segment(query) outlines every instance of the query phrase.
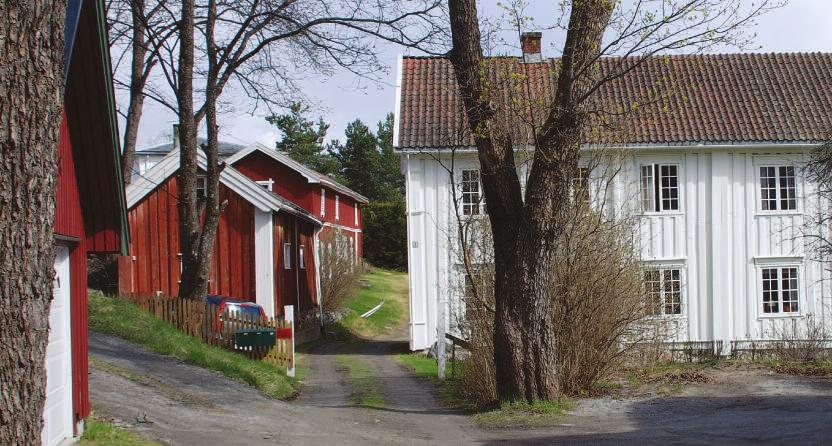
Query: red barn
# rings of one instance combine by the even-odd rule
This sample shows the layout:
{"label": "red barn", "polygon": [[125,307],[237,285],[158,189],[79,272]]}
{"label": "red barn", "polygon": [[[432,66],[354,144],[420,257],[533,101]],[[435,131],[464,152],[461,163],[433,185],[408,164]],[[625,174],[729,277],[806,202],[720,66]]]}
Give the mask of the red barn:
{"label": "red barn", "polygon": [[55,220],[55,243],[56,247],[54,297],[50,310],[50,330],[46,356],[47,395],[43,413],[43,444],[59,444],[82,432],[84,419],[89,415],[87,337],[87,254],[93,252],[118,253],[126,250],[127,225],[125,200],[120,167],[120,150],[114,103],[104,5],[102,1],[74,1],[68,3],[66,25],[66,86],[63,118],[60,129]]}
{"label": "red barn", "polygon": [[362,216],[362,206],[369,202],[366,198],[326,176],[315,171],[292,159],[286,154],[257,143],[243,149],[226,160],[227,164],[231,165],[245,175],[261,184],[266,185],[279,194],[318,218],[324,223],[321,235],[331,234],[338,240],[349,244],[349,250],[357,260],[363,257]]}
{"label": "red barn", "polygon": [[[228,204],[221,215],[213,252],[209,288],[209,292],[260,303],[269,315],[280,315],[284,305],[294,305],[302,313],[317,305],[319,285],[314,244],[322,222],[303,209],[247,177],[233,167],[227,165],[220,174],[220,195]],[[129,293],[177,295],[181,270],[181,257],[178,252],[179,234],[176,173],[179,168],[180,154],[178,149],[174,149],[140,177],[136,178],[127,188],[127,202],[131,232],[129,255],[119,260],[119,287],[121,293]],[[199,152],[200,170],[204,172],[207,164],[204,154]],[[204,177],[200,177],[197,184],[203,184]]]}

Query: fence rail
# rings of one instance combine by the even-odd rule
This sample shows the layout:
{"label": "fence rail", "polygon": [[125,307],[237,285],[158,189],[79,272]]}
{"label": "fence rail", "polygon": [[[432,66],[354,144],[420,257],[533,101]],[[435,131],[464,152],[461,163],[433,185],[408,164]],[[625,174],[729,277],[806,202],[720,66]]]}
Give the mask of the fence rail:
{"label": "fence rail", "polygon": [[[282,319],[224,311],[219,306],[194,300],[143,294],[129,294],[123,296],[154,316],[171,324],[184,333],[201,339],[206,343],[234,351],[253,359],[260,360],[286,369],[289,376],[294,376],[294,349],[295,341],[294,308],[290,305],[285,307],[285,317]],[[275,331],[274,346],[258,346],[248,347],[235,344],[235,334],[241,331],[252,329],[270,329]]]}

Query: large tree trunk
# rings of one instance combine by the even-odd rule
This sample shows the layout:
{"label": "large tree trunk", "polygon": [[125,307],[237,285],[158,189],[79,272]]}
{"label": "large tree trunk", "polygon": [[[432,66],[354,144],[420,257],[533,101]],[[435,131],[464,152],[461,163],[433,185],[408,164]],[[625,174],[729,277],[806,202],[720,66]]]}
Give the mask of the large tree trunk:
{"label": "large tree trunk", "polygon": [[194,114],[193,72],[194,68],[194,29],[195,13],[193,0],[182,1],[181,19],[179,25],[179,43],[180,49],[179,58],[177,96],[178,103],[180,150],[180,166],[177,176],[179,195],[180,235],[180,247],[182,258],[182,271],[179,293],[180,297],[196,299],[204,295],[207,290],[207,279],[199,280],[199,241],[201,232],[196,185],[198,172],[197,153],[197,124]]}
{"label": "large tree trunk", "polygon": [[130,98],[126,115],[126,123],[124,133],[122,161],[122,172],[125,185],[129,185],[132,179],[137,139],[143,108],[144,98],[144,90],[149,72],[146,57],[148,51],[146,43],[145,30],[145,0],[131,0],[132,28],[132,54],[130,84]]}
{"label": "large tree trunk", "polygon": [[505,122],[517,122],[503,110],[498,110],[489,97],[486,61],[482,53],[475,0],[451,0],[449,4],[453,44],[450,56],[467,114],[469,126],[476,140],[488,213],[494,242],[495,280],[494,358],[498,396],[502,401],[552,399],[558,397],[557,374],[557,355],[553,323],[553,285],[556,281],[554,268],[557,243],[563,229],[572,177],[577,173],[584,105],[577,100],[589,88],[597,74],[596,59],[600,51],[600,43],[614,4],[606,0],[589,0],[573,3],[555,96],[542,127],[533,129],[536,138],[534,160],[527,184],[526,201],[524,205],[514,159],[514,146]]}
{"label": "large tree trunk", "polygon": [[48,320],[54,276],[53,228],[59,128],[62,118],[65,2],[26,1],[0,3],[0,129],[0,346],[0,441],[4,444],[40,444],[45,388],[44,356],[48,339]]}
{"label": "large tree trunk", "polygon": [[[180,64],[179,75],[180,83],[178,92],[180,124],[181,166],[177,179],[180,186],[181,246],[183,261],[183,269],[179,295],[184,298],[199,299],[207,293],[208,289],[213,248],[220,216],[225,204],[219,203],[219,177],[223,166],[219,163],[218,144],[218,129],[216,103],[221,90],[218,81],[217,48],[214,39],[214,25],[216,21],[216,2],[209,1],[206,28],[207,53],[209,62],[206,89],[205,114],[208,130],[208,139],[206,147],[197,147],[196,130],[200,119],[194,114],[193,97],[194,6],[192,0],[183,2],[183,17],[180,27]],[[206,181],[206,197],[196,197],[196,178],[198,174],[197,150],[204,150],[207,158]],[[203,210],[205,223],[201,223]]]}

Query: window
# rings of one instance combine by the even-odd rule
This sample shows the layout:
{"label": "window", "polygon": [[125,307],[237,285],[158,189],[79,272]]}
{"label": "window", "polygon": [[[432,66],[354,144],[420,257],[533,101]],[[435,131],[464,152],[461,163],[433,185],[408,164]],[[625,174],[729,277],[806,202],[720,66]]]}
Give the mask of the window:
{"label": "window", "polygon": [[795,170],[794,166],[760,166],[761,209],[764,211],[787,210],[797,210],[795,178]]}
{"label": "window", "polygon": [[336,193],[335,198],[335,219],[337,222],[340,218],[340,197]]}
{"label": "window", "polygon": [[646,289],[646,296],[650,314],[655,315],[676,315],[681,314],[682,307],[681,296],[681,270],[677,268],[671,268],[667,269],[648,269],[644,271],[644,282]]}
{"label": "window", "polygon": [[771,267],[762,269],[762,290],[763,310],[764,314],[794,313],[798,312],[798,272],[797,267]]}
{"label": "window", "polygon": [[590,202],[589,177],[589,169],[585,167],[579,167],[576,175],[572,181],[572,197],[575,204],[580,204],[588,205]]}
{"label": "window", "polygon": [[274,182],[272,178],[267,179],[269,180],[260,181],[256,181],[258,185],[259,185],[266,190],[271,192],[272,190],[273,184]]}
{"label": "window", "polygon": [[641,205],[643,212],[652,212],[675,211],[679,211],[679,188],[678,165],[672,164],[652,164],[641,166],[640,179]]}
{"label": "window", "polygon": [[292,251],[292,243],[284,243],[283,251],[284,265],[284,270],[289,270],[293,267],[291,265]]}
{"label": "window", "polygon": [[299,245],[299,268],[302,269],[306,269],[305,266],[305,249],[304,245]]}
{"label": "window", "polygon": [[325,210],[325,208],[326,190],[322,188],[321,190],[320,209],[320,214],[322,218],[326,215]]}
{"label": "window", "polygon": [[461,183],[462,189],[461,195],[462,203],[462,209],[463,215],[477,215],[481,214],[480,176],[479,170],[473,169],[466,170],[462,170],[462,179]]}
{"label": "window", "polygon": [[198,199],[207,197],[207,180],[206,176],[201,175],[197,177],[196,186],[196,195]]}
{"label": "window", "polygon": [[356,228],[359,227],[358,207],[357,203],[354,207],[354,224]]}

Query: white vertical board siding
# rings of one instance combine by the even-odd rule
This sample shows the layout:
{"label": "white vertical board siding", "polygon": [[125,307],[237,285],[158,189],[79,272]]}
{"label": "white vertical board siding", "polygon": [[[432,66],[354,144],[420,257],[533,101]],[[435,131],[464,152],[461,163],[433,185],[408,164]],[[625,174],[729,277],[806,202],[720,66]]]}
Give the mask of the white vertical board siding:
{"label": "white vertical board siding", "polygon": [[[639,211],[639,164],[675,162],[679,166],[680,208],[678,212],[662,212],[642,214],[637,227],[642,258],[650,265],[680,267],[683,272],[683,315],[670,318],[673,341],[723,340],[726,351],[732,340],[764,339],[774,331],[793,326],[805,328],[806,316],[810,314],[829,328],[832,303],[828,272],[820,264],[811,260],[803,237],[809,212],[817,212],[819,200],[803,176],[794,155],[760,154],[741,148],[707,149],[692,147],[640,152],[630,157],[621,173],[613,182],[607,196],[613,212]],[[452,164],[454,171],[479,167],[475,153],[458,153],[451,164],[450,154],[416,154],[403,157],[403,169],[407,178],[407,209],[411,304],[411,349],[418,350],[428,348],[435,342],[438,305],[448,305],[447,330],[454,332],[454,315],[464,315],[464,304],[459,295],[463,284],[457,250],[459,244],[451,187],[455,187],[449,169]],[[774,317],[762,315],[762,298],[760,288],[760,268],[762,264],[798,266],[800,277],[800,314]],[[764,213],[760,211],[759,164],[787,162],[796,165],[798,212]]]}
{"label": "white vertical board siding", "polygon": [[274,317],[275,311],[275,302],[273,268],[274,249],[273,240],[273,222],[271,210],[263,211],[255,208],[255,217],[254,221],[255,227],[255,287],[256,301],[264,310],[269,317]]}

